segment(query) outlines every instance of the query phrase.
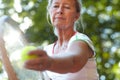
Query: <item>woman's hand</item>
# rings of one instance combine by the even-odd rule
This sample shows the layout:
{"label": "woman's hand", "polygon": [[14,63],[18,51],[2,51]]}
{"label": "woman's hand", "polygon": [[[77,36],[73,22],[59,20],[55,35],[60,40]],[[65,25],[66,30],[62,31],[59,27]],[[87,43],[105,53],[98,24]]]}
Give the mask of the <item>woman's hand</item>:
{"label": "woman's hand", "polygon": [[51,65],[51,59],[44,50],[38,49],[31,51],[27,54],[30,55],[35,55],[39,57],[32,59],[28,60],[24,63],[24,67],[28,69],[40,71],[43,71],[49,69]]}

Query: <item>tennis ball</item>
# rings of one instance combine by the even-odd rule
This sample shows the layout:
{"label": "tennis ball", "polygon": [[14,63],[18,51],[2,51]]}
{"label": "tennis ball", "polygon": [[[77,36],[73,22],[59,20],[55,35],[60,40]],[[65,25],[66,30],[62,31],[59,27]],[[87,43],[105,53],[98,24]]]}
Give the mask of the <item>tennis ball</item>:
{"label": "tennis ball", "polygon": [[27,46],[23,48],[21,52],[21,61],[24,62],[28,60],[33,59],[39,57],[36,55],[28,55],[28,52],[32,51],[30,50],[35,50],[37,48],[34,46]]}

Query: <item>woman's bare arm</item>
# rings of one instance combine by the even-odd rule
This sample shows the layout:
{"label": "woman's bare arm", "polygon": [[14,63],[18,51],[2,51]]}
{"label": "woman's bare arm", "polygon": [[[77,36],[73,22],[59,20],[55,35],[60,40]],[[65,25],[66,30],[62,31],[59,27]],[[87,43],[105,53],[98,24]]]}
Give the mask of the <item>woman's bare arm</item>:
{"label": "woman's bare arm", "polygon": [[37,58],[32,60],[28,60],[25,64],[25,67],[30,69],[37,70],[41,71],[48,70],[59,73],[63,73],[76,72],[83,68],[83,67],[91,56],[93,55],[93,52],[86,42],[82,41],[76,41],[72,42],[65,52],[60,53],[58,54],[54,54],[54,55],[50,57],[51,56],[48,56],[46,52],[42,50],[36,50],[29,53],[30,55],[34,54],[40,56]]}

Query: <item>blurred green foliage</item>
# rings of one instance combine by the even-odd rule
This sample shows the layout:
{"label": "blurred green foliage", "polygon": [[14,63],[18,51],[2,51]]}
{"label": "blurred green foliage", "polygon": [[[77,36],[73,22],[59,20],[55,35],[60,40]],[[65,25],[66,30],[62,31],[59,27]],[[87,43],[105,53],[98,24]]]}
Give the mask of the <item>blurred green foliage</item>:
{"label": "blurred green foliage", "polygon": [[0,74],[3,70],[2,69],[2,61],[0,59]]}
{"label": "blurred green foliage", "polygon": [[[84,32],[80,27],[79,31],[82,32],[83,32],[89,36],[92,40],[95,46],[96,50],[96,58],[99,76],[100,78],[100,80],[120,80],[120,39],[120,0],[83,0],[82,17],[83,18]],[[8,15],[10,16],[14,13],[10,13],[10,9],[11,10],[15,13],[17,13],[24,21],[24,19],[26,16],[30,18],[32,20],[33,24],[29,29],[27,29],[25,33],[26,37],[29,41],[40,45],[41,44],[45,41],[47,41],[50,43],[54,42],[56,39],[56,38],[53,33],[52,26],[48,24],[46,17],[46,10],[47,0],[21,0],[22,10],[21,12],[17,12],[13,7],[14,0],[4,0],[0,3],[4,4],[4,7],[0,7],[0,11],[2,11],[2,13],[0,13],[0,16],[4,15]],[[30,7],[28,6],[32,1],[33,5],[34,6]],[[21,21],[20,23],[22,23]]]}

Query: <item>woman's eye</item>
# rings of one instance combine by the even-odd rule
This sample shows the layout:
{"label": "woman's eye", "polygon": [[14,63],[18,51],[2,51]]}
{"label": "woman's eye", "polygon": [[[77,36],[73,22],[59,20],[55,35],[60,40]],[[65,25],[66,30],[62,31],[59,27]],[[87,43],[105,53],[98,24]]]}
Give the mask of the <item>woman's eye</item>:
{"label": "woman's eye", "polygon": [[70,9],[70,7],[68,6],[63,6],[67,9]]}
{"label": "woman's eye", "polygon": [[70,9],[70,7],[65,7],[66,9]]}
{"label": "woman's eye", "polygon": [[56,8],[60,7],[57,5],[52,6],[55,8]]}

